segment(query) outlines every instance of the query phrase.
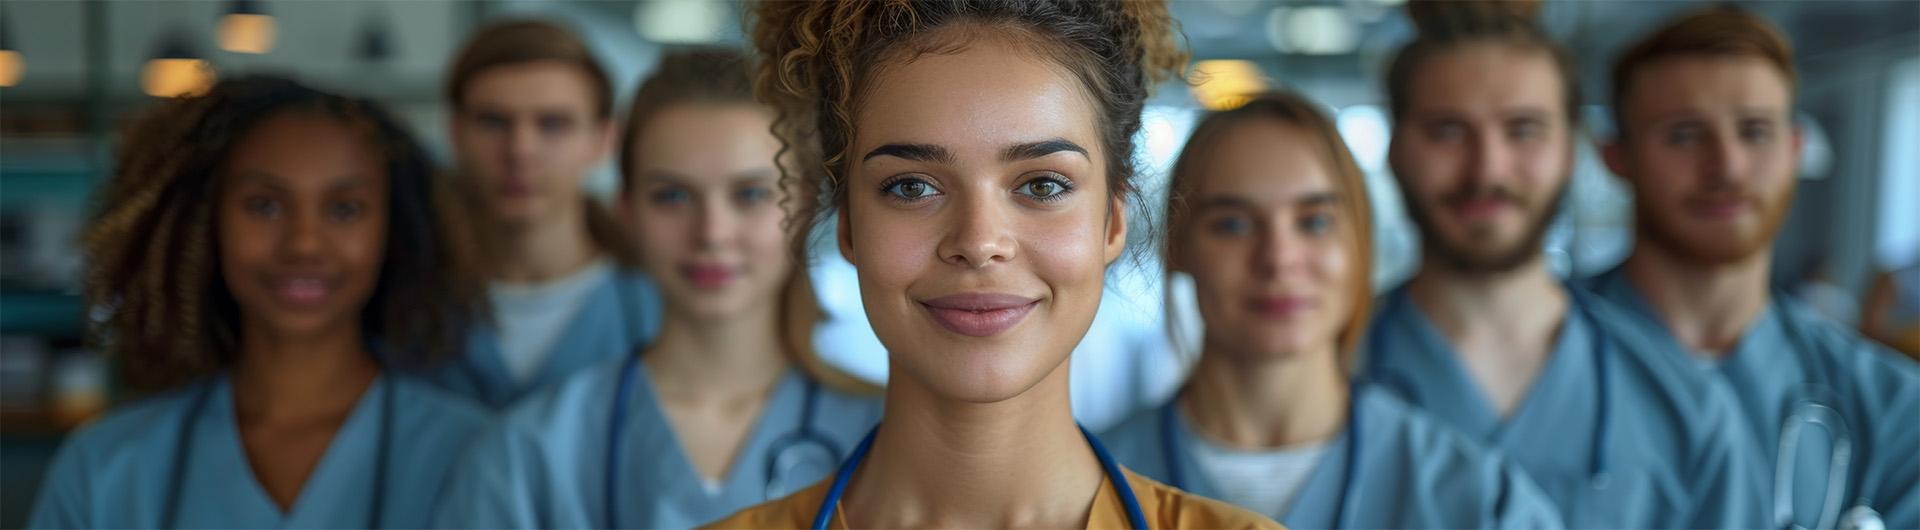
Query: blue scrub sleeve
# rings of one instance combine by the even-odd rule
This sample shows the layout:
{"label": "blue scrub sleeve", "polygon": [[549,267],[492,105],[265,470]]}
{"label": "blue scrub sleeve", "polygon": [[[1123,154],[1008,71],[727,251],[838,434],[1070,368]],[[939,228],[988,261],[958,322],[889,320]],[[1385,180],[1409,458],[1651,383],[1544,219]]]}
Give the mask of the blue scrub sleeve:
{"label": "blue scrub sleeve", "polygon": [[30,529],[61,529],[94,527],[87,513],[88,494],[90,477],[80,450],[74,445],[77,439],[69,442],[58,451],[46,474],[26,526]]}

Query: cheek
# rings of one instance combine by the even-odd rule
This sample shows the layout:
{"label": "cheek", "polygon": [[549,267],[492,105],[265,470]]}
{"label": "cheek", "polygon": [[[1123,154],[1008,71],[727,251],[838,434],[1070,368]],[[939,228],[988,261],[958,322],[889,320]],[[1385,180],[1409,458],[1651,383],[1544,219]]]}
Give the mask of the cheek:
{"label": "cheek", "polygon": [[1185,256],[1189,265],[1188,269],[1194,280],[1196,300],[1205,309],[1232,298],[1233,293],[1247,293],[1250,259],[1248,255],[1250,243],[1244,240],[1213,237],[1202,234],[1188,234],[1187,239],[1192,242]]}
{"label": "cheek", "polygon": [[903,295],[905,287],[924,270],[934,265],[938,259],[936,247],[943,236],[939,231],[938,224],[926,219],[910,219],[892,214],[877,206],[862,207],[857,203],[848,205],[848,215],[841,220],[849,224],[849,240],[857,259],[857,271],[860,284],[882,287]]}
{"label": "cheek", "polygon": [[771,265],[767,269],[784,275],[791,261],[788,252],[788,233],[783,229],[784,215],[778,207],[762,206],[749,211],[742,220],[750,229],[742,239],[751,263]]}
{"label": "cheek", "polygon": [[1348,249],[1341,242],[1330,242],[1319,249],[1309,260],[1313,276],[1318,279],[1329,309],[1328,316],[1337,319],[1344,318],[1352,303],[1351,299],[1361,286],[1356,284],[1371,281],[1353,267],[1354,261]]}
{"label": "cheek", "polygon": [[1755,168],[1759,181],[1758,185],[1767,191],[1769,196],[1777,198],[1787,196],[1792,189],[1798,170],[1795,159],[1787,147],[1768,147],[1758,150],[1753,156],[1757,163]]}
{"label": "cheek", "polygon": [[370,216],[362,221],[344,229],[342,237],[342,249],[346,259],[357,268],[376,278],[384,261],[388,234],[388,219],[383,206],[376,209],[379,213]]}
{"label": "cheek", "polygon": [[1532,184],[1538,188],[1547,189],[1554,188],[1557,182],[1568,175],[1568,163],[1570,159],[1570,146],[1557,141],[1546,142],[1523,151],[1524,157],[1520,162],[1525,165],[1523,169]]}
{"label": "cheek", "polygon": [[1071,286],[1084,286],[1091,281],[1096,289],[1105,281],[1105,243],[1106,239],[1105,210],[1098,206],[1090,206],[1083,211],[1059,216],[1035,216],[1024,219],[1019,229],[1020,251],[1027,253],[1038,274],[1056,290]]}
{"label": "cheek", "polygon": [[1654,203],[1667,203],[1682,200],[1696,185],[1698,174],[1692,153],[1684,150],[1655,148],[1649,156],[1643,157],[1640,167],[1640,176],[1634,190],[1636,198]]}
{"label": "cheek", "polygon": [[268,225],[251,220],[231,212],[222,212],[221,219],[216,228],[216,234],[220,260],[224,273],[229,276],[241,273],[252,266],[271,260],[272,242],[276,237]]}
{"label": "cheek", "polygon": [[650,256],[674,256],[685,246],[692,233],[691,212],[684,209],[676,210],[659,208],[651,206],[638,206],[634,216],[637,226],[635,231],[641,251]]}

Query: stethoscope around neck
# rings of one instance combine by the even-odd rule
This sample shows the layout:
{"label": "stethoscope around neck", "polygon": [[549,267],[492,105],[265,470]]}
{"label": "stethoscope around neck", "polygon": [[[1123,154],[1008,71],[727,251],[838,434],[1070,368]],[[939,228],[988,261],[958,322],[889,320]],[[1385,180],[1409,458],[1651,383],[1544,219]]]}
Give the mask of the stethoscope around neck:
{"label": "stethoscope around neck", "polygon": [[[1836,406],[1841,400],[1833,393],[1813,384],[1803,383],[1804,391],[1789,402],[1780,426],[1775,462],[1773,517],[1776,528],[1805,529],[1795,523],[1794,505],[1795,467],[1801,429],[1808,425],[1821,427],[1828,432],[1832,443],[1829,456],[1826,490],[1814,528],[1837,528],[1851,530],[1881,530],[1886,527],[1879,513],[1870,507],[1872,482],[1864,480],[1860,482],[1862,490],[1851,508],[1846,508],[1845,489],[1853,463],[1868,454],[1870,436],[1858,437],[1853,435],[1846,415]],[[1832,381],[1826,368],[1812,352],[1812,346],[1805,332],[1790,315],[1785,292],[1772,292],[1772,309],[1790,348],[1806,370],[1811,371],[1807,380],[1828,383]]]}
{"label": "stethoscope around neck", "polygon": [[[195,394],[191,402],[182,414],[160,528],[180,528],[179,514],[193,439],[194,421],[204,413],[217,384],[208,384]],[[383,519],[384,505],[390,449],[392,445],[396,386],[394,374],[379,374],[382,390],[379,431],[368,513],[364,528],[379,528]]]}
{"label": "stethoscope around neck", "polygon": [[[1355,503],[1361,456],[1361,443],[1362,429],[1359,411],[1359,389],[1365,384],[1362,380],[1350,384],[1344,447],[1346,454],[1343,466],[1343,481],[1332,528],[1347,528],[1350,517],[1349,511]],[[1185,449],[1178,431],[1179,420],[1177,409],[1178,399],[1177,394],[1175,399],[1169,401],[1160,411],[1160,436],[1163,449],[1164,466],[1167,471],[1168,484],[1178,489],[1187,490],[1189,485],[1181,456],[1185,454]]]}
{"label": "stethoscope around neck", "polygon": [[[765,495],[768,499],[778,498],[790,492],[779,488],[789,487],[791,481],[785,480],[783,471],[796,467],[786,455],[797,453],[804,456],[808,454],[825,455],[827,467],[842,456],[841,446],[816,427],[815,417],[820,391],[819,384],[811,379],[802,377],[804,386],[800,423],[796,428],[769,443],[763,465],[767,479]],[[642,347],[637,345],[622,363],[618,385],[613,397],[605,455],[604,504],[603,515],[606,528],[619,528],[617,514],[624,433],[629,419],[629,408],[638,376]]]}
{"label": "stethoscope around neck", "polygon": [[[1576,287],[1568,286],[1564,288],[1570,297],[1569,309],[1583,320],[1595,338],[1595,348],[1592,360],[1595,380],[1597,409],[1595,415],[1587,481],[1589,486],[1595,489],[1605,489],[1610,483],[1610,468],[1606,454],[1611,441],[1612,391],[1610,383],[1612,369],[1609,358],[1615,354],[1613,338],[1603,331],[1598,318],[1587,305],[1586,295]],[[1424,401],[1416,386],[1404,376],[1383,367],[1380,363],[1371,362],[1366,375],[1371,382],[1386,386],[1410,404],[1424,406]],[[1386,321],[1375,321],[1368,333],[1368,349],[1376,352],[1386,345]],[[1382,308],[1381,315],[1393,315],[1405,301],[1406,295],[1404,288],[1387,296],[1386,306]]]}
{"label": "stethoscope around neck", "polygon": [[[1130,529],[1143,530],[1149,529],[1142,507],[1123,470],[1101,442],[1083,426],[1079,426],[1080,431],[1094,453],[1122,504],[1128,518]],[[862,440],[841,465],[820,504],[810,527],[815,530],[827,530],[853,474],[866,457],[879,430],[877,424]]]}

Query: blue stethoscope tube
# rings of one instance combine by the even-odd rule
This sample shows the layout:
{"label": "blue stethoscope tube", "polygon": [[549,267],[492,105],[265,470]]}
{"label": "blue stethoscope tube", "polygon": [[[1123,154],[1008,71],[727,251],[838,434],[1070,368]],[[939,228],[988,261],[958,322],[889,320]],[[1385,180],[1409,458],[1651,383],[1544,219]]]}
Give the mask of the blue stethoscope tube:
{"label": "blue stethoscope tube", "polygon": [[[1128,517],[1130,528],[1144,530],[1149,527],[1137,497],[1127,480],[1124,472],[1100,441],[1082,426],[1078,427],[1090,446],[1121,501]],[[869,452],[878,430],[877,425],[861,441],[840,467],[818,509],[810,527],[816,530],[826,530],[852,476]]]}
{"label": "blue stethoscope tube", "polygon": [[[1346,458],[1343,467],[1343,482],[1333,528],[1346,528],[1349,517],[1349,509],[1355,496],[1360,459],[1362,428],[1360,421],[1358,400],[1360,384],[1350,385],[1345,446]],[[1184,454],[1184,448],[1177,431],[1177,397],[1169,402],[1161,409],[1161,436],[1164,464],[1168,471],[1169,485],[1184,490],[1188,488],[1180,456]]]}
{"label": "blue stethoscope tube", "polygon": [[[618,485],[620,476],[622,443],[629,415],[629,407],[638,374],[641,347],[636,346],[634,352],[623,361],[619,382],[614,395],[609,421],[608,443],[605,451],[606,473],[603,485],[604,495],[603,517],[607,528],[617,528]],[[817,383],[808,378],[804,384],[801,423],[796,429],[770,443],[764,463],[769,491],[779,481],[780,455],[806,445],[813,445],[836,458],[843,453],[839,445],[815,428],[816,405],[820,391]]]}
{"label": "blue stethoscope tube", "polygon": [[[170,481],[162,516],[162,528],[179,528],[178,512],[181,503],[193,436],[194,420],[203,413],[215,385],[209,384],[196,393],[189,407],[183,412],[170,475]],[[380,528],[384,509],[386,476],[392,439],[396,387],[393,374],[381,374],[382,393],[379,432],[368,516],[364,528]]]}

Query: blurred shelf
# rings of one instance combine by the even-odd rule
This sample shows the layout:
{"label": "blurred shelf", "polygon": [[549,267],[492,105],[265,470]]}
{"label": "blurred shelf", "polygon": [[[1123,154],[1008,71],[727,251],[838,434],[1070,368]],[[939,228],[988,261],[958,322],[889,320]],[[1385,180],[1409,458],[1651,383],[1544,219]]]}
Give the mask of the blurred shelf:
{"label": "blurred shelf", "polygon": [[64,436],[72,431],[77,424],[60,420],[52,411],[41,409],[9,408],[0,408],[0,437],[9,438],[55,438]]}
{"label": "blurred shelf", "polygon": [[85,303],[80,295],[65,291],[42,289],[0,288],[0,334],[13,334],[63,338],[79,338],[85,332]]}

